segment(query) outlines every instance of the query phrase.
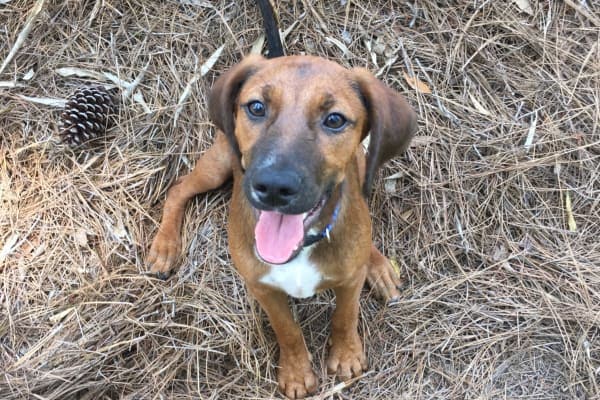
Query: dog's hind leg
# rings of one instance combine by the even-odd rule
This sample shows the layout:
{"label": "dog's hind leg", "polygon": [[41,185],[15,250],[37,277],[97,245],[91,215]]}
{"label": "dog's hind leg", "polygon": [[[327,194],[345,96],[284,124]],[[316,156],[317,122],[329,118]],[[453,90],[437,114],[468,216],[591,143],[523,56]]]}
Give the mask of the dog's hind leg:
{"label": "dog's hind leg", "polygon": [[231,147],[223,133],[218,131],[213,144],[206,152],[201,155],[191,173],[180,178],[168,191],[160,226],[151,246],[147,260],[152,273],[156,273],[162,278],[166,278],[178,257],[181,249],[181,243],[180,232],[186,203],[194,196],[217,188],[225,183],[231,176],[234,157]]}

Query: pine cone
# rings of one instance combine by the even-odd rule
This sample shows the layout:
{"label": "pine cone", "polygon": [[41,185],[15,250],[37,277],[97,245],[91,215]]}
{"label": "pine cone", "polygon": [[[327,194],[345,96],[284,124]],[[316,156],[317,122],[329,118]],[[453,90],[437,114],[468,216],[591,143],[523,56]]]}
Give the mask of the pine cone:
{"label": "pine cone", "polygon": [[68,99],[63,112],[61,113],[59,123],[60,134],[63,142],[72,147],[74,147],[93,139],[104,133],[111,123],[111,115],[116,111],[116,107],[113,95],[107,89],[102,86],[91,86],[77,89]]}

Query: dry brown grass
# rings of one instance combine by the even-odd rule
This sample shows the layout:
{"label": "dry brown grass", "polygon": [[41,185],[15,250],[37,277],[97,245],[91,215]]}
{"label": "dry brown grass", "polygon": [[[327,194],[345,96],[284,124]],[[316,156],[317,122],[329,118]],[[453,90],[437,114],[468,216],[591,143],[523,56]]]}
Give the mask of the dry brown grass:
{"label": "dry brown grass", "polygon": [[[371,201],[376,240],[387,255],[396,259],[406,280],[401,302],[385,307],[364,290],[361,325],[371,369],[358,381],[343,389],[324,374],[324,358],[333,298],[329,292],[305,301],[292,301],[322,380],[319,398],[386,399],[590,399],[598,397],[600,369],[600,63],[598,6],[578,7],[579,1],[532,1],[531,15],[519,10],[514,1],[416,1],[417,7],[398,1],[294,1],[281,2],[278,9],[283,30],[295,25],[285,40],[288,53],[322,55],[348,66],[366,66],[408,97],[420,115],[420,133],[406,157],[390,162],[381,175],[399,174],[395,181],[379,181]],[[249,299],[228,258],[225,228],[228,188],[196,198],[187,210],[182,265],[166,283],[145,274],[144,255],[157,224],[165,191],[175,177],[188,172],[198,154],[210,144],[213,128],[207,119],[206,96],[214,78],[246,54],[261,32],[260,17],[253,2],[151,1],[46,1],[29,34],[0,77],[0,81],[18,81],[19,88],[0,88],[0,399],[270,398],[277,395],[273,369],[277,350],[265,316]],[[55,144],[58,109],[24,100],[20,95],[64,98],[76,87],[94,80],[57,75],[56,68],[73,67],[112,73],[130,82],[146,69],[138,88],[151,112],[129,99],[123,102],[116,126],[105,140],[77,154]],[[14,0],[0,6],[0,63],[7,57],[35,2]],[[194,83],[176,127],[172,122],[178,99],[199,66],[223,43],[226,48],[212,71]],[[432,94],[418,93],[406,83],[405,72],[427,84]],[[529,150],[525,145],[532,122],[536,127]],[[30,81],[20,80],[31,68],[36,73]],[[570,211],[577,227],[568,228]]]}

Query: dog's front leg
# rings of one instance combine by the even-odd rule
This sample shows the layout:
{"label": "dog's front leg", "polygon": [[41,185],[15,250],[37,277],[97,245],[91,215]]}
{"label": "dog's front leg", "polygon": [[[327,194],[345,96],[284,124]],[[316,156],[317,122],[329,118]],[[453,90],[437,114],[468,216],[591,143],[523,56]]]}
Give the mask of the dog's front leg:
{"label": "dog's front leg", "polygon": [[400,293],[398,289],[402,282],[391,263],[376,247],[373,243],[371,246],[369,262],[367,274],[367,281],[369,284],[385,302],[392,300],[396,300],[400,297]]}
{"label": "dog's front leg", "polygon": [[179,255],[181,247],[180,233],[185,207],[189,199],[196,195],[220,187],[232,174],[232,165],[234,156],[225,136],[222,132],[218,131],[213,145],[204,153],[200,156],[193,171],[179,179],[168,191],[160,226],[151,246],[147,261],[151,268],[151,272],[156,273],[165,278]]}
{"label": "dog's front leg", "polygon": [[279,388],[286,396],[292,399],[302,398],[317,389],[318,380],[312,369],[311,362],[312,358],[308,352],[300,327],[294,320],[289,307],[286,294],[280,291],[272,289],[263,285],[251,285],[250,292],[257,300],[266,313],[277,338],[280,350],[279,363],[279,369],[277,373]]}
{"label": "dog's front leg", "polygon": [[367,270],[366,266],[361,266],[354,277],[334,289],[336,297],[336,309],[333,315],[332,322],[331,336],[330,340],[331,346],[327,363],[327,369],[330,374],[335,374],[342,380],[346,380],[359,375],[367,368],[367,363],[366,358],[358,332],[359,299],[361,290],[364,284]]}

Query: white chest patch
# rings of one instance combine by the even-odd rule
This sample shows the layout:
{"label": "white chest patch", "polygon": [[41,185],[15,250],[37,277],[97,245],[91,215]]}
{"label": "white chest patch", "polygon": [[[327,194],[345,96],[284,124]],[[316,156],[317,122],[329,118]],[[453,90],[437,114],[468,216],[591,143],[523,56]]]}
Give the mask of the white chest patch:
{"label": "white chest patch", "polygon": [[267,273],[260,278],[260,282],[280,289],[292,297],[301,298],[309,297],[315,294],[317,286],[324,278],[316,266],[309,259],[312,248],[305,248],[293,260],[286,264],[280,265],[272,265]]}

